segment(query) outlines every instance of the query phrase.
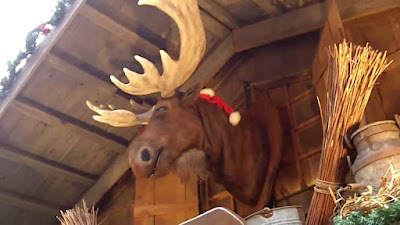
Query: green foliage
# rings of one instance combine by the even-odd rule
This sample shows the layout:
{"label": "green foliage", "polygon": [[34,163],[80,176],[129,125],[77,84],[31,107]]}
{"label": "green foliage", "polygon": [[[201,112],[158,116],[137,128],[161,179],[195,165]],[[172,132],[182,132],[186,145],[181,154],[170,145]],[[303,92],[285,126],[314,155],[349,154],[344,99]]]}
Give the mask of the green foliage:
{"label": "green foliage", "polygon": [[[4,98],[7,94],[18,76],[19,68],[18,68],[23,60],[26,60],[33,54],[37,47],[37,41],[40,34],[46,34],[47,31],[38,27],[28,33],[26,40],[25,49],[24,51],[20,51],[15,60],[7,62],[8,68],[8,73],[0,82],[0,100]],[[75,0],[58,0],[55,10],[53,15],[48,22],[44,23],[49,25],[55,26],[59,25],[62,20],[65,16],[67,9],[68,5]]]}
{"label": "green foliage", "polygon": [[400,201],[396,201],[388,205],[388,208],[380,208],[368,214],[363,213],[358,211],[351,212],[350,215],[343,220],[336,216],[333,220],[335,225],[400,225]]}

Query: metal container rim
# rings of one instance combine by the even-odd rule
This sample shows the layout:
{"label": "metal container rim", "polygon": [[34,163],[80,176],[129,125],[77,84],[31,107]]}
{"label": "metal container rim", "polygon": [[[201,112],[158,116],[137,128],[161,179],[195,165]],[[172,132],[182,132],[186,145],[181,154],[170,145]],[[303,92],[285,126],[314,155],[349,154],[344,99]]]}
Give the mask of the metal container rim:
{"label": "metal container rim", "polygon": [[350,137],[350,138],[352,141],[354,137],[363,131],[371,127],[383,124],[395,124],[396,126],[396,122],[393,120],[383,120],[385,121],[380,121],[372,123],[369,124],[360,128],[353,132],[351,136]]}

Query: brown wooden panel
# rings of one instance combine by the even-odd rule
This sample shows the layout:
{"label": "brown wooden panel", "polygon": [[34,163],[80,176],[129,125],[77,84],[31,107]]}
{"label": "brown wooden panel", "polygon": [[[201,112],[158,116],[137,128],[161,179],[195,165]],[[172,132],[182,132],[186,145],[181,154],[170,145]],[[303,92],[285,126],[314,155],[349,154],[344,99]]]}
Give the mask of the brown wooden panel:
{"label": "brown wooden panel", "polygon": [[352,41],[358,44],[364,45],[368,42],[374,49],[378,49],[381,51],[388,51],[388,54],[398,50],[400,47],[400,40],[397,35],[399,27],[396,24],[396,20],[400,20],[400,8],[396,8],[394,9],[385,11],[381,13],[376,14],[352,20],[345,23],[346,31],[352,38]]}
{"label": "brown wooden panel", "polygon": [[92,115],[96,114],[87,107],[85,103],[86,100],[103,104],[112,104],[119,108],[130,109],[130,105],[128,100],[114,93],[118,90],[111,82],[105,82],[86,72],[76,67],[53,55],[49,55],[37,73],[34,80],[27,85],[21,94],[46,106],[54,109],[68,115],[109,132],[113,133],[126,139],[131,139],[136,131],[134,128],[116,128],[109,125],[100,123],[92,119]]}
{"label": "brown wooden panel", "polygon": [[150,55],[150,59],[153,58],[159,57],[157,52],[150,52],[140,49],[140,43],[136,43],[134,39],[130,42],[120,38],[107,30],[97,26],[87,19],[79,15],[73,19],[68,33],[62,37],[57,44],[57,47],[67,52],[78,59],[91,65],[106,74],[111,74],[118,75],[122,74],[122,68],[127,66],[134,62],[134,68],[139,68],[139,64],[133,60],[133,55],[138,53],[145,52]]}
{"label": "brown wooden panel", "polygon": [[265,18],[267,13],[260,8],[257,4],[250,0],[214,0],[232,13],[235,17],[242,21],[243,21],[244,24],[249,24],[254,23],[264,18]]}
{"label": "brown wooden panel", "polygon": [[25,108],[14,104],[0,120],[0,138],[5,144],[16,147],[42,157],[64,164],[76,169],[97,175],[101,174],[106,167],[117,154],[125,149],[125,147],[114,142],[97,136],[90,132],[73,126],[47,114],[30,111],[30,108]]}

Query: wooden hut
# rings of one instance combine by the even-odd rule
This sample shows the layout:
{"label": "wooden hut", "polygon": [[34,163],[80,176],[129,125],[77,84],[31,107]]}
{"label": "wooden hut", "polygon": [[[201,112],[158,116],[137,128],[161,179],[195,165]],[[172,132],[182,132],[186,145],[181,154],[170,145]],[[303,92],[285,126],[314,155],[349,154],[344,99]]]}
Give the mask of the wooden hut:
{"label": "wooden hut", "polygon": [[[235,201],[227,191],[212,180],[204,182],[192,181],[183,185],[173,173],[161,179],[135,179],[129,169],[126,148],[138,132],[138,128],[116,128],[95,122],[91,117],[93,113],[86,107],[85,100],[97,100],[103,103],[110,102],[121,107],[126,107],[130,97],[117,89],[109,80],[110,73],[124,80],[121,68],[126,67],[139,71],[143,70],[131,57],[137,54],[148,58],[161,68],[159,49],[164,49],[175,57],[179,54],[180,39],[178,29],[170,18],[157,9],[147,6],[138,6],[136,0],[75,0],[63,21],[39,47],[22,71],[7,96],[0,104],[0,215],[1,225],[38,225],[57,224],[55,217],[60,209],[72,208],[84,198],[89,204],[96,204],[100,209],[100,219],[105,219],[103,225],[114,224],[145,224],[152,225],[177,224],[216,206],[222,206],[235,210]],[[298,204],[307,208],[310,202],[320,156],[322,135],[320,118],[315,92],[318,82],[313,82],[313,74],[317,73],[313,63],[325,46],[332,44],[336,33],[342,31],[351,42],[362,44],[368,42],[375,48],[388,51],[390,59],[396,59],[376,85],[366,115],[367,122],[393,118],[395,113],[400,113],[400,104],[396,103],[400,90],[400,39],[400,2],[396,0],[369,1],[365,0],[337,0],[344,31],[332,24],[329,35],[320,35],[327,20],[331,1],[301,0],[198,0],[207,39],[206,53],[200,65],[190,79],[180,90],[185,90],[202,80],[236,109],[245,108],[251,101],[251,90],[260,90],[268,93],[279,110],[284,131],[284,153],[274,190],[274,201],[277,206]]]}

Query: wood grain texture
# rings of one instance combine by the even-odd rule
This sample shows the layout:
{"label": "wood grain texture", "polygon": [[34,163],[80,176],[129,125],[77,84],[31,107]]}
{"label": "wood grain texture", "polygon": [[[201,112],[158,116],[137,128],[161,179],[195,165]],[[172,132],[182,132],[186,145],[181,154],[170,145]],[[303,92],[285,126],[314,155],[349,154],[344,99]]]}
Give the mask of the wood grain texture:
{"label": "wood grain texture", "polygon": [[240,27],[241,26],[241,22],[236,19],[233,15],[232,13],[231,13],[219,4],[214,0],[202,0],[198,1],[198,3],[201,8],[206,11],[225,25],[231,29]]}
{"label": "wood grain texture", "polygon": [[[280,16],[275,17],[240,28],[233,31],[233,38],[236,52],[242,51],[248,49],[267,44],[283,39],[320,29],[326,22],[328,15],[328,9],[330,2],[326,0],[326,2],[316,4],[303,8],[289,12]],[[366,0],[353,1],[339,0],[338,4],[341,15],[344,20],[349,20],[358,17],[373,14],[381,11],[400,6],[400,2],[397,0],[373,1],[364,1]]]}
{"label": "wood grain texture", "polygon": [[233,44],[231,35],[229,35],[215,48],[213,52],[209,54],[207,58],[203,59],[199,66],[194,73],[184,85],[179,88],[179,89],[184,91],[189,89],[189,88],[202,81],[207,81],[213,77],[225,64],[234,54]]}

